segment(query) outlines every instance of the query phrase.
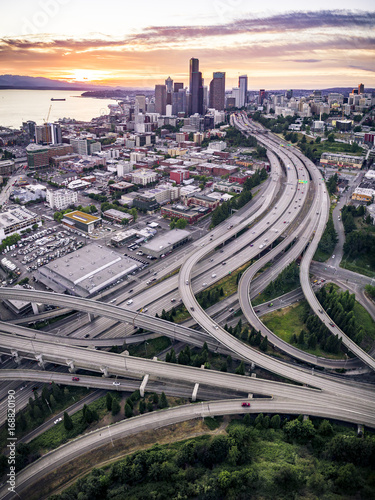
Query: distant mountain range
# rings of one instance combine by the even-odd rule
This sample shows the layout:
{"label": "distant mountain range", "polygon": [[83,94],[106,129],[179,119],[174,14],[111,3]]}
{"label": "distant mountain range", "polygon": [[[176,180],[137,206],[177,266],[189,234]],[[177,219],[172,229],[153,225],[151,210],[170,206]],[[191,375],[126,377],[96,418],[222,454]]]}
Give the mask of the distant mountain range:
{"label": "distant mountain range", "polygon": [[42,90],[99,90],[112,89],[112,87],[95,85],[88,83],[83,83],[79,82],[75,83],[71,83],[58,80],[54,80],[42,77],[34,77],[14,75],[0,75],[0,89],[19,89]]}
{"label": "distant mountain range", "polygon": [[[145,91],[149,91],[153,89],[146,89],[134,87],[116,87],[97,85],[82,82],[72,83],[40,77],[34,77],[14,75],[0,75],[0,89],[19,89],[42,90],[52,90],[99,91],[132,91],[136,90]],[[323,95],[333,92],[338,92],[347,95],[357,86],[351,87],[337,87],[322,89],[321,88]],[[312,92],[314,89],[293,89],[293,95],[298,96],[305,95]],[[267,90],[267,92],[274,93],[281,93],[285,92],[285,88],[278,90]],[[364,88],[367,93],[375,90],[375,89]],[[254,93],[259,91],[250,91]]]}

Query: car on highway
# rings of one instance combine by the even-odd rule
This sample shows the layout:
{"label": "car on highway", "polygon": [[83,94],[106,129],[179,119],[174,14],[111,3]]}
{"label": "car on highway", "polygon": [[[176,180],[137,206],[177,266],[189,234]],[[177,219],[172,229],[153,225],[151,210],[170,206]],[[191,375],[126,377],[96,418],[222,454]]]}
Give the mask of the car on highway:
{"label": "car on highway", "polygon": [[195,310],[194,307],[190,307],[191,311],[194,311]]}
{"label": "car on highway", "polygon": [[215,278],[217,276],[214,272],[214,274],[212,274],[212,278]]}
{"label": "car on highway", "polygon": [[119,386],[122,385],[118,382],[113,382],[113,385],[115,386]]}
{"label": "car on highway", "polygon": [[57,418],[54,422],[54,424],[57,424],[63,420],[62,417]]}
{"label": "car on highway", "polygon": [[88,334],[85,334],[84,338],[89,338],[90,336],[90,334],[86,333]]}
{"label": "car on highway", "polygon": [[333,256],[332,254],[332,259],[336,258],[335,257],[335,253]]}
{"label": "car on highway", "polygon": [[218,326],[214,324],[213,323],[213,327],[217,330],[218,330]]}
{"label": "car on highway", "polygon": [[187,279],[185,283],[187,284],[185,285],[189,285],[189,281]]}
{"label": "car on highway", "polygon": [[201,286],[207,286],[207,283],[205,282],[201,284],[203,285]]}
{"label": "car on highway", "polygon": [[233,312],[234,310],[234,309],[232,306],[230,309],[229,307],[229,312]]}
{"label": "car on highway", "polygon": [[133,300],[131,299],[127,301],[127,305],[131,305],[133,302]]}
{"label": "car on highway", "polygon": [[35,385],[32,389],[33,392],[38,390],[38,387],[36,386]]}
{"label": "car on highway", "polygon": [[248,402],[242,402],[242,405],[240,406],[245,407],[251,407],[251,404]]}
{"label": "car on highway", "polygon": [[130,293],[134,292],[133,291],[133,289],[131,289],[127,292]]}
{"label": "car on highway", "polygon": [[222,265],[226,265],[226,262],[222,262]]}
{"label": "car on highway", "polygon": [[336,326],[332,323],[330,323],[328,324],[332,327]]}
{"label": "car on highway", "polygon": [[79,381],[80,380],[79,377],[72,377],[72,381]]}
{"label": "car on highway", "polygon": [[171,300],[172,303],[176,301],[175,297],[174,299],[173,297]]}

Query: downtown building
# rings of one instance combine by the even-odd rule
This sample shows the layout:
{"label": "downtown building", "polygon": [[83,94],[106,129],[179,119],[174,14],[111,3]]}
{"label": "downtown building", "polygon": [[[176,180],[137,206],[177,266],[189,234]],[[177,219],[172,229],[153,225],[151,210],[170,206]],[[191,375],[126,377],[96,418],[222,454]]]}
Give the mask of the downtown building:
{"label": "downtown building", "polygon": [[193,115],[197,113],[200,115],[204,114],[203,113],[203,83],[202,74],[199,70],[199,60],[195,58],[191,58],[190,60],[189,77],[190,75],[189,82],[190,99],[189,114]]}
{"label": "downtown building", "polygon": [[225,104],[225,72],[213,72],[213,78],[210,83],[209,103],[209,107],[220,111],[224,110]]}

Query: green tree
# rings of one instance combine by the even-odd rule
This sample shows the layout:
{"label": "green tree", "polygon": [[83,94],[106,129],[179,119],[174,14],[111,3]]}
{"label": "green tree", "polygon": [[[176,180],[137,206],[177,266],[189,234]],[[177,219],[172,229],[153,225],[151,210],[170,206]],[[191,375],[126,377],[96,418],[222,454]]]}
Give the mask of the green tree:
{"label": "green tree", "polygon": [[166,396],[164,392],[162,392],[159,402],[159,408],[163,409],[168,407],[168,402]]}
{"label": "green tree", "polygon": [[64,426],[67,431],[69,431],[73,429],[73,423],[72,419],[67,412],[64,412],[63,420]]}
{"label": "green tree", "polygon": [[271,418],[270,424],[273,429],[278,429],[280,428],[281,420],[279,415],[277,414]]}
{"label": "green tree", "polygon": [[118,398],[113,398],[112,401],[112,406],[111,411],[112,409],[112,415],[115,416],[119,413],[121,408],[119,403],[117,399]]}
{"label": "green tree", "polygon": [[139,403],[139,411],[141,414],[145,413],[146,409],[146,404],[144,400],[142,398]]}
{"label": "green tree", "polygon": [[108,411],[110,411],[112,410],[112,406],[113,400],[112,395],[108,392],[106,396],[106,406]]}
{"label": "green tree", "polygon": [[244,363],[245,362],[241,361],[240,365],[236,368],[235,373],[239,375],[245,375],[245,370]]}
{"label": "green tree", "polygon": [[265,338],[264,336],[260,345],[260,350],[263,350],[261,351],[266,352],[268,348],[268,338],[266,335]]}
{"label": "green tree", "polygon": [[128,418],[132,417],[133,415],[133,411],[131,406],[127,403],[125,406],[125,417]]}

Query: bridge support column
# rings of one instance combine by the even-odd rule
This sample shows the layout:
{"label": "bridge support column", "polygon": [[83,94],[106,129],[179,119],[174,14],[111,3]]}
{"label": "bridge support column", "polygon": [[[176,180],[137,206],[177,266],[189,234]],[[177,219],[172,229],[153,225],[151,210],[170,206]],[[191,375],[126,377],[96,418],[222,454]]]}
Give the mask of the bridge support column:
{"label": "bridge support column", "polygon": [[93,321],[95,317],[93,313],[88,313],[88,318],[91,323]]}
{"label": "bridge support column", "polygon": [[11,355],[15,363],[20,364],[22,359],[19,355],[18,353],[19,352],[15,350],[11,350]]}
{"label": "bridge support column", "polygon": [[253,394],[251,393],[249,393],[248,396],[249,399],[252,399],[253,398]]}
{"label": "bridge support column", "polygon": [[253,371],[255,368],[255,363],[253,362],[251,362],[251,370]]}
{"label": "bridge support column", "polygon": [[256,378],[256,373],[252,373],[251,376],[252,378]]}
{"label": "bridge support column", "polygon": [[157,356],[154,356],[152,359],[155,361],[159,360],[158,359]]}
{"label": "bridge support column", "polygon": [[144,397],[145,389],[148,382],[149,376],[149,374],[146,374],[144,377],[140,387],[140,393],[141,397]]}
{"label": "bridge support column", "polygon": [[309,419],[309,416],[307,415],[303,415],[303,421],[305,421]]}
{"label": "bridge support column", "polygon": [[66,360],[66,363],[68,366],[69,367],[68,370],[70,373],[74,373],[76,372],[76,368],[73,360]]}
{"label": "bridge support column", "polygon": [[364,426],[362,424],[358,424],[357,429],[357,434],[359,437],[363,437],[364,433]]}
{"label": "bridge support column", "polygon": [[107,366],[101,366],[100,369],[103,374],[103,378],[104,377],[108,378],[109,376],[109,371]]}
{"label": "bridge support column", "polygon": [[38,365],[43,369],[45,369],[45,363],[44,363],[42,354],[38,354],[40,355],[35,355],[36,360],[38,361]]}
{"label": "bridge support column", "polygon": [[196,383],[193,390],[192,397],[192,401],[196,401],[198,391],[199,387],[199,383]]}

